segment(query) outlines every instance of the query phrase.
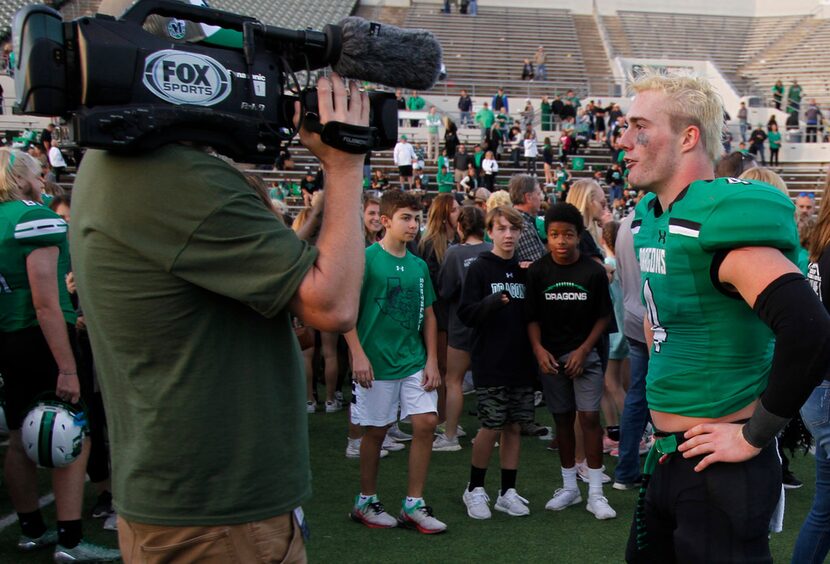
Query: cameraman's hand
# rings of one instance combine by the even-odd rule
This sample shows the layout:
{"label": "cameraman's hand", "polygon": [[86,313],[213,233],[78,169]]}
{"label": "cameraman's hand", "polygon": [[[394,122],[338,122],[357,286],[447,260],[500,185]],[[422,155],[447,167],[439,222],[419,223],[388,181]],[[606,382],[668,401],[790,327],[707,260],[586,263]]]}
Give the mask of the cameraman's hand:
{"label": "cameraman's hand", "polygon": [[[368,127],[370,106],[367,92],[360,92],[356,82],[350,80],[348,97],[343,79],[335,72],[329,77],[320,77],[317,82],[319,115],[321,124],[333,121]],[[357,166],[362,168],[364,156],[347,153],[323,143],[319,135],[302,128],[300,132],[300,140],[321,162],[328,174],[337,174],[340,170]],[[295,102],[295,126],[299,123],[300,111],[300,103]]]}

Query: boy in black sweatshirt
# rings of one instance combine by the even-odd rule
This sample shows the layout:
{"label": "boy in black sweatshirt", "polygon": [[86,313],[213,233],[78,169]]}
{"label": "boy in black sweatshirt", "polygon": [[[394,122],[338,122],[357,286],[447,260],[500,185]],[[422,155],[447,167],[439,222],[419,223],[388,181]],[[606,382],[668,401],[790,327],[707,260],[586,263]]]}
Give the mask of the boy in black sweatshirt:
{"label": "boy in black sweatshirt", "polygon": [[511,207],[501,206],[489,211],[486,221],[488,233],[493,242],[493,249],[484,253],[468,268],[457,313],[462,322],[474,329],[471,356],[473,377],[478,401],[478,414],[481,425],[473,445],[470,481],[462,497],[470,517],[476,519],[490,519],[489,498],[484,489],[485,475],[494,446],[501,434],[501,489],[494,508],[513,516],[529,515],[528,501],[518,494],[515,487],[520,448],[520,424],[533,421],[534,409],[533,384],[536,368],[526,329],[524,310],[526,270],[521,268],[514,254],[524,223],[520,214]]}

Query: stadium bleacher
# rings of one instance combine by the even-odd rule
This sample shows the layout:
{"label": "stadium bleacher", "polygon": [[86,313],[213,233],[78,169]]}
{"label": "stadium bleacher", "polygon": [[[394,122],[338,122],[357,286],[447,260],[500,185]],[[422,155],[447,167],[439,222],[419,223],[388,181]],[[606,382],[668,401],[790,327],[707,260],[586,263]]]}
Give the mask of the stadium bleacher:
{"label": "stadium bleacher", "polygon": [[711,60],[732,83],[740,94],[748,94],[754,86],[737,69],[751,61],[768,46],[775,43],[787,34],[804,23],[806,16],[769,17],[711,16],[691,14],[619,11],[616,16],[603,16],[602,20],[609,30],[609,34],[616,53],[621,56],[640,58],[656,58],[706,60]]}
{"label": "stadium bleacher", "polygon": [[317,30],[322,29],[326,24],[335,23],[352,14],[357,4],[357,0],[329,0],[311,3],[305,0],[209,0],[210,6],[217,9],[252,16],[267,24],[293,29],[302,29],[311,28]]}
{"label": "stadium bleacher", "polygon": [[[414,3],[408,12],[404,26],[428,29],[434,33],[444,48],[448,80],[457,88],[466,88],[474,95],[493,94],[497,85],[503,85],[507,93],[527,97],[537,97],[543,94],[572,89],[583,96],[591,90],[574,21],[569,11],[556,9],[537,9],[506,7],[480,7],[478,16],[474,18],[459,14],[442,14],[436,4]],[[548,80],[543,82],[521,81],[522,62],[524,58],[532,58],[540,44],[544,46],[548,57],[547,70]]]}
{"label": "stadium bleacher", "polygon": [[[579,96],[600,98],[612,94],[616,86],[611,70],[611,57],[696,59],[713,61],[740,94],[758,94],[768,99],[771,86],[779,78],[788,83],[796,77],[804,90],[804,101],[815,97],[821,106],[830,107],[830,64],[824,55],[830,47],[830,21],[810,14],[775,17],[725,16],[621,10],[612,15],[582,15],[558,8],[524,8],[513,5],[479,7],[478,17],[440,13],[440,4],[414,1],[409,7],[364,6],[357,0],[328,0],[314,3],[314,10],[305,0],[209,0],[211,7],[254,16],[268,24],[295,29],[320,28],[352,14],[401,26],[430,29],[439,39],[444,49],[448,79],[435,86],[433,93],[454,97],[462,87],[475,96],[490,96],[501,85],[511,97],[514,113],[519,111],[524,99],[556,94],[572,88]],[[824,182],[826,163],[797,164],[784,162],[783,174],[793,193],[815,189]],[[544,45],[548,58],[547,81],[521,81],[521,60],[532,57],[539,45]],[[306,166],[315,167],[312,157],[302,147],[293,150],[298,169],[287,172],[256,172],[268,180],[301,179]],[[95,12],[100,0],[50,0],[68,19]],[[585,153],[587,167],[579,176],[609,165],[606,149],[591,146]],[[7,33],[12,13],[33,0],[3,0],[0,5],[0,34]],[[374,155],[373,166],[384,168],[393,179],[396,173],[389,152]],[[500,177],[504,182],[513,170],[503,166]],[[435,176],[434,165],[427,163],[427,174]],[[471,140],[477,140],[477,132],[471,131]],[[611,43],[603,46],[602,35]]]}
{"label": "stadium bleacher", "polygon": [[24,6],[32,4],[46,4],[59,10],[63,5],[67,4],[67,0],[42,0],[38,2],[27,0],[3,0],[0,4],[0,40],[4,40],[9,38],[11,30],[11,21],[15,13]]}

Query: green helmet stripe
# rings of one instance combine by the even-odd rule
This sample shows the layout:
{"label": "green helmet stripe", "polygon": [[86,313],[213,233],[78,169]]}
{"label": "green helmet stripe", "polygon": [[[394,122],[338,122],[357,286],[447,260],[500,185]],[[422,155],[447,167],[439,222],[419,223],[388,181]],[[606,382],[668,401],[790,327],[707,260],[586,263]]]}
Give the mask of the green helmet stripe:
{"label": "green helmet stripe", "polygon": [[53,428],[56,414],[52,411],[45,411],[41,420],[38,439],[38,456],[41,466],[49,467],[53,467],[52,456],[52,446]]}

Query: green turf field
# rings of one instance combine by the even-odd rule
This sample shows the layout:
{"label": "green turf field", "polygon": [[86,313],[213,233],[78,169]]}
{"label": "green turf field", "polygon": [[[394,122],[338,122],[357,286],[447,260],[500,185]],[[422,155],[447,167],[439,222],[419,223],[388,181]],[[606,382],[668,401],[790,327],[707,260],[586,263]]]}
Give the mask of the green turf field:
{"label": "green turf field", "polygon": [[[622,562],[637,491],[619,492],[606,485],[605,494],[619,515],[613,520],[600,522],[584,509],[584,503],[559,512],[544,511],[544,506],[556,488],[562,486],[558,455],[544,449],[547,443],[535,438],[524,438],[517,487],[520,494],[530,501],[531,516],[519,518],[493,511],[493,519],[486,521],[475,521],[467,517],[461,496],[469,475],[470,451],[469,437],[461,439],[464,448],[460,452],[434,452],[425,494],[426,502],[434,507],[436,517],[448,524],[447,533],[429,536],[402,529],[380,530],[366,528],[346,518],[358,488],[358,461],[344,459],[346,420],[343,412],[329,415],[319,412],[309,416],[311,441],[314,497],[306,507],[312,536],[307,548],[311,562],[386,562],[407,563],[504,562],[611,563]],[[789,562],[795,538],[812,500],[814,476],[813,458],[798,455],[791,466],[806,485],[800,489],[788,491],[784,533],[773,536],[771,543],[775,562]],[[396,514],[405,491],[407,448],[382,459],[380,469],[379,494],[389,512]],[[500,480],[496,448],[488,473],[486,488],[494,505]],[[461,424],[468,432],[477,429],[477,421],[465,412]],[[537,422],[552,425],[552,417],[543,409],[538,409]],[[616,459],[606,455],[605,465],[612,475]],[[474,405],[473,396],[466,396],[466,409]],[[584,501],[587,495],[587,484],[581,484]]]}
{"label": "green turf field", "polygon": [[[403,563],[506,562],[609,563],[622,562],[636,492],[618,492],[606,486],[606,495],[618,514],[618,519],[600,522],[584,509],[584,503],[559,512],[544,511],[544,505],[556,488],[561,486],[557,455],[545,450],[546,443],[534,438],[524,438],[518,482],[519,493],[530,500],[531,516],[516,519],[496,511],[490,521],[473,521],[467,517],[461,496],[468,478],[470,453],[469,437],[462,439],[463,450],[452,453],[434,453],[426,493],[426,502],[434,507],[436,516],[448,524],[448,531],[443,535],[428,536],[404,529],[370,530],[350,521],[347,516],[358,487],[358,461],[345,459],[346,413],[328,414],[319,412],[309,416],[311,444],[314,497],[305,507],[312,534],[308,547],[309,561],[314,562],[388,562]],[[801,490],[788,490],[785,530],[771,539],[772,551],[776,562],[788,562],[799,527],[809,508],[813,492],[814,466],[812,457],[795,456],[792,468],[806,484]],[[390,512],[397,511],[405,490],[407,449],[392,454],[381,462],[379,494]],[[19,531],[15,524],[0,532],[0,564],[51,562],[51,551],[25,555],[17,552],[14,546]],[[114,546],[117,542],[115,533],[101,530],[102,521],[87,519],[84,523],[86,537],[93,542]],[[487,490],[494,504],[499,482],[497,449],[487,479]],[[0,518],[12,512],[7,491],[0,487]],[[467,431],[477,429],[476,419],[464,413],[462,424]],[[540,423],[551,424],[551,417],[541,408],[536,415]],[[50,492],[48,475],[43,471],[42,494]],[[95,494],[87,485],[87,510],[94,501]],[[50,523],[54,518],[54,505],[43,510]],[[615,459],[607,456],[605,464],[613,472]],[[467,409],[473,406],[473,396],[466,396]],[[587,492],[587,484],[581,484],[584,498]]]}

